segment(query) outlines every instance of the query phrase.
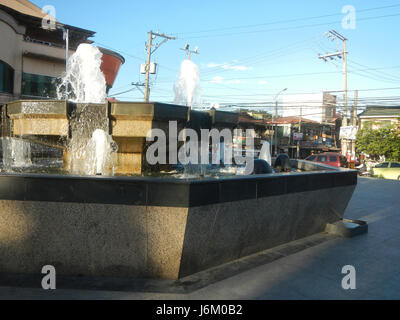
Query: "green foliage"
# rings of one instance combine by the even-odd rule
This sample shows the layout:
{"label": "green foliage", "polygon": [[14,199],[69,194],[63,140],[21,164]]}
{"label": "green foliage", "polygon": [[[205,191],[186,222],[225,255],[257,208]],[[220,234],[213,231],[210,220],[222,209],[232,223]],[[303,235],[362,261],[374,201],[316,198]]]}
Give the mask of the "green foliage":
{"label": "green foliage", "polygon": [[400,161],[400,126],[389,126],[379,129],[373,130],[369,124],[359,131],[357,135],[356,145],[358,152],[363,152],[373,157],[385,156],[387,161]]}

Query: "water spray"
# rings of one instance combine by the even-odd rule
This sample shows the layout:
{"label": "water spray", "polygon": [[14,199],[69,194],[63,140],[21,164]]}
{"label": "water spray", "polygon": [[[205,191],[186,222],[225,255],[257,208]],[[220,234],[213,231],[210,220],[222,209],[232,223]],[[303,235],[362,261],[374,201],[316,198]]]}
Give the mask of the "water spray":
{"label": "water spray", "polygon": [[188,114],[188,123],[190,120],[190,111],[194,103],[199,96],[201,92],[200,81],[199,68],[195,63],[190,60],[192,53],[199,54],[197,46],[193,51],[189,48],[189,44],[186,44],[184,48],[181,48],[181,50],[186,51],[189,59],[183,61],[181,65],[180,74],[178,82],[174,86],[175,95],[174,104],[180,104],[185,105],[189,107]]}

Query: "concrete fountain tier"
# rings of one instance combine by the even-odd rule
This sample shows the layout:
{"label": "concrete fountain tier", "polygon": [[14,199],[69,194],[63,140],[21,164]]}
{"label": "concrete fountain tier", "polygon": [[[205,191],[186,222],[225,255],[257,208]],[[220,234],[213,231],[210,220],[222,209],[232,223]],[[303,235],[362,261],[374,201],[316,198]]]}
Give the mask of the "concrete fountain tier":
{"label": "concrete fountain tier", "polygon": [[301,161],[293,161],[292,165],[298,168],[318,169],[322,171],[238,177],[218,179],[213,178],[181,180],[176,179],[119,177],[115,178],[44,175],[0,175],[0,272],[40,274],[43,265],[55,265],[58,274],[73,275],[164,278],[176,279],[292,241],[324,231],[327,225],[340,221],[357,184],[357,175],[355,171],[333,168]]}
{"label": "concrete fountain tier", "polygon": [[[110,102],[106,104],[82,104],[65,101],[22,100],[9,103],[2,108],[2,128],[8,128],[1,131],[3,136],[14,136],[56,147],[65,147],[64,159],[67,167],[70,156],[66,147],[68,140],[76,136],[80,139],[97,129],[101,129],[109,133],[118,146],[118,150],[115,173],[120,174],[139,174],[143,172],[145,143],[147,132],[152,129],[156,128],[164,130],[168,137],[168,124],[170,120],[178,122],[178,131],[184,127],[188,118],[188,108],[182,106],[154,103]],[[87,124],[89,130],[81,129],[82,124]]]}
{"label": "concrete fountain tier", "polygon": [[69,134],[69,127],[68,118],[72,111],[72,104],[65,101],[56,100],[52,101],[24,100],[7,103],[9,104],[3,106],[3,123],[9,119],[10,119],[10,130],[9,135],[20,136],[52,136],[67,137]]}

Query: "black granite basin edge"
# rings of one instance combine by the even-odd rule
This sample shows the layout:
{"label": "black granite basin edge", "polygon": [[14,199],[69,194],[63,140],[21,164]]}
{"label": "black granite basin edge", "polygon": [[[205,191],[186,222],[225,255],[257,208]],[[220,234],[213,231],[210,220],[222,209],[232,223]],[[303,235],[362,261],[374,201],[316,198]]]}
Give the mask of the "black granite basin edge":
{"label": "black granite basin edge", "polygon": [[27,174],[0,174],[0,200],[40,201],[53,202],[88,203],[177,207],[192,207],[269,197],[293,193],[348,186],[355,186],[357,182],[357,172],[350,170],[344,171],[317,172],[277,175],[265,175],[238,177],[219,179],[212,178],[192,179],[151,178],[147,177],[91,177]]}

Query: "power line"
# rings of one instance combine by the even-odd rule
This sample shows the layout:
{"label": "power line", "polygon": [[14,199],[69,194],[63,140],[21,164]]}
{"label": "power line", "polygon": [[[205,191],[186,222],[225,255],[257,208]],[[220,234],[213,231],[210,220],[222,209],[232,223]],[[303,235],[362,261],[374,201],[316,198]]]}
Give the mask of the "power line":
{"label": "power line", "polygon": [[[288,101],[280,103],[280,106],[288,109],[293,108],[298,108],[301,106],[308,109],[324,107],[336,107],[340,108],[343,107],[342,103],[344,102],[339,99],[337,99],[336,103],[327,103],[323,104],[314,100],[299,100],[292,101],[288,102]],[[381,104],[381,106],[388,102],[398,103],[400,106],[400,96],[392,96],[388,97],[366,97],[357,99],[359,102],[372,105],[373,104]],[[270,101],[265,101],[243,102],[225,102],[221,105],[233,105],[231,104],[243,105],[258,106],[262,105],[267,108],[275,108],[275,104],[272,100]],[[164,98],[169,98],[171,95],[157,95],[157,97]],[[122,98],[132,98],[127,96]],[[359,108],[363,108],[360,105]]]}
{"label": "power line", "polygon": [[[206,99],[212,99],[212,102],[219,102],[225,104],[260,105],[260,104],[269,105],[273,108],[274,106],[271,101],[260,101],[260,99],[249,99],[248,97],[244,98],[245,102],[239,100],[235,101],[231,101],[227,102],[225,96],[208,96],[204,95],[203,98]],[[371,104],[382,104],[395,103],[400,106],[400,96],[391,96],[389,97],[368,97],[359,99],[360,103]],[[313,107],[318,106],[315,100],[302,100],[298,99],[298,100],[291,102],[291,104],[312,104]],[[400,89],[400,88],[378,88],[374,89],[361,89],[360,91],[368,92],[369,91],[395,90]],[[340,97],[336,97],[336,103],[337,107],[341,107],[341,101]],[[170,98],[172,95],[157,95],[158,98]],[[321,94],[321,92],[311,92],[305,94],[313,94],[317,93]],[[330,93],[339,92],[344,92],[341,90],[339,91],[330,91]],[[228,97],[232,97],[232,95],[225,95]],[[128,99],[133,97],[123,97]],[[256,100],[251,102],[248,100]],[[329,93],[329,90],[324,92]],[[296,93],[292,93],[293,96]],[[269,96],[266,93],[265,96]],[[289,106],[286,103],[285,106]],[[297,107],[295,105],[291,107]],[[300,93],[301,95],[305,93]]]}
{"label": "power line", "polygon": [[[250,34],[263,33],[275,31],[286,31],[299,29],[312,27],[332,25],[337,24],[342,22],[340,21],[332,21],[328,22],[313,24],[296,26],[279,28],[271,29],[256,30],[252,31],[247,31],[232,33],[216,34],[201,36],[192,37],[184,38],[183,39],[187,40],[191,39],[208,38],[222,37],[235,36],[246,34]],[[400,16],[400,13],[392,14],[362,18],[358,18],[356,22],[374,20],[379,19]]]}
{"label": "power line", "polygon": [[[400,68],[400,66],[391,66],[393,67],[375,68],[371,68],[367,67],[366,69],[354,69],[348,70],[348,73],[352,74],[366,78],[377,81],[385,82],[394,83],[400,82],[400,78],[399,80],[397,80],[393,78],[388,78],[385,74],[381,72],[377,72],[378,70],[393,69]],[[329,59],[325,60],[333,65],[340,71],[340,70],[339,66]],[[357,62],[357,65],[363,66],[365,65],[358,64]]]}
{"label": "power line", "polygon": [[[308,47],[308,41],[313,41],[311,40],[319,38],[317,37],[312,37],[311,39],[307,39],[296,42],[264,53],[242,59],[240,61],[233,63],[223,64],[219,64],[214,67],[210,68],[204,72],[202,72],[202,75],[206,75],[213,74],[217,72],[220,73],[229,71],[233,68],[244,64],[249,65],[254,65],[259,63],[264,60],[278,57],[279,58],[283,56],[292,54],[296,53],[295,49],[299,49],[303,47]],[[218,70],[222,68],[224,70]]]}
{"label": "power line", "polygon": [[[114,51],[134,59],[138,60],[143,61],[144,59],[122,50],[114,48],[108,45],[100,43],[101,42],[95,41],[94,42],[106,48]],[[179,71],[177,69],[173,69],[163,65],[158,64],[158,66],[170,71],[175,72]]]}
{"label": "power line", "polygon": [[[400,81],[400,76],[395,76],[391,74],[383,72],[379,72],[378,75],[382,75],[385,78],[391,79],[395,80]],[[364,65],[349,59],[348,61],[352,64],[358,65],[359,66],[368,68],[368,66]],[[392,69],[398,68],[400,66],[394,66],[396,67],[384,68],[377,68],[374,70]],[[371,70],[373,70],[372,68]]]}
{"label": "power line", "polygon": [[[265,75],[261,76],[243,77],[228,78],[224,78],[223,81],[240,80],[246,80],[263,79],[278,78],[287,77],[308,76],[312,75],[333,74],[338,74],[338,72],[336,71],[329,71],[325,72],[320,72],[298,73],[289,74],[275,75]],[[359,71],[378,70],[400,68],[400,66],[391,66],[393,67],[375,68],[355,69],[351,71],[348,72],[350,73],[354,73]],[[212,82],[216,80],[214,79],[203,79],[202,81],[208,82]],[[159,83],[169,83],[172,81],[170,80],[168,81],[159,81]]]}
{"label": "power line", "polygon": [[[329,17],[336,16],[343,16],[343,13],[335,13],[329,14],[324,15],[293,19],[276,21],[274,22],[259,23],[259,24],[246,25],[227,27],[215,29],[211,29],[198,31],[192,31],[181,33],[174,33],[178,35],[183,35],[203,33],[214,33],[220,31],[224,31],[238,29],[251,28],[269,25],[278,24],[285,24],[293,22],[311,20]],[[378,7],[369,8],[358,10],[356,12],[365,12],[384,9],[398,7],[400,7],[400,4],[391,5]]]}
{"label": "power line", "polygon": [[[396,83],[400,82],[400,80],[397,80],[385,77],[384,75],[380,74],[380,72],[375,72],[378,70],[390,69],[399,68],[399,66],[392,66],[394,67],[384,68],[376,68],[356,69],[350,69],[349,68],[348,73],[373,80],[382,82],[395,83]],[[328,60],[328,62],[332,64],[337,68],[339,69],[339,67],[332,61]]]}

